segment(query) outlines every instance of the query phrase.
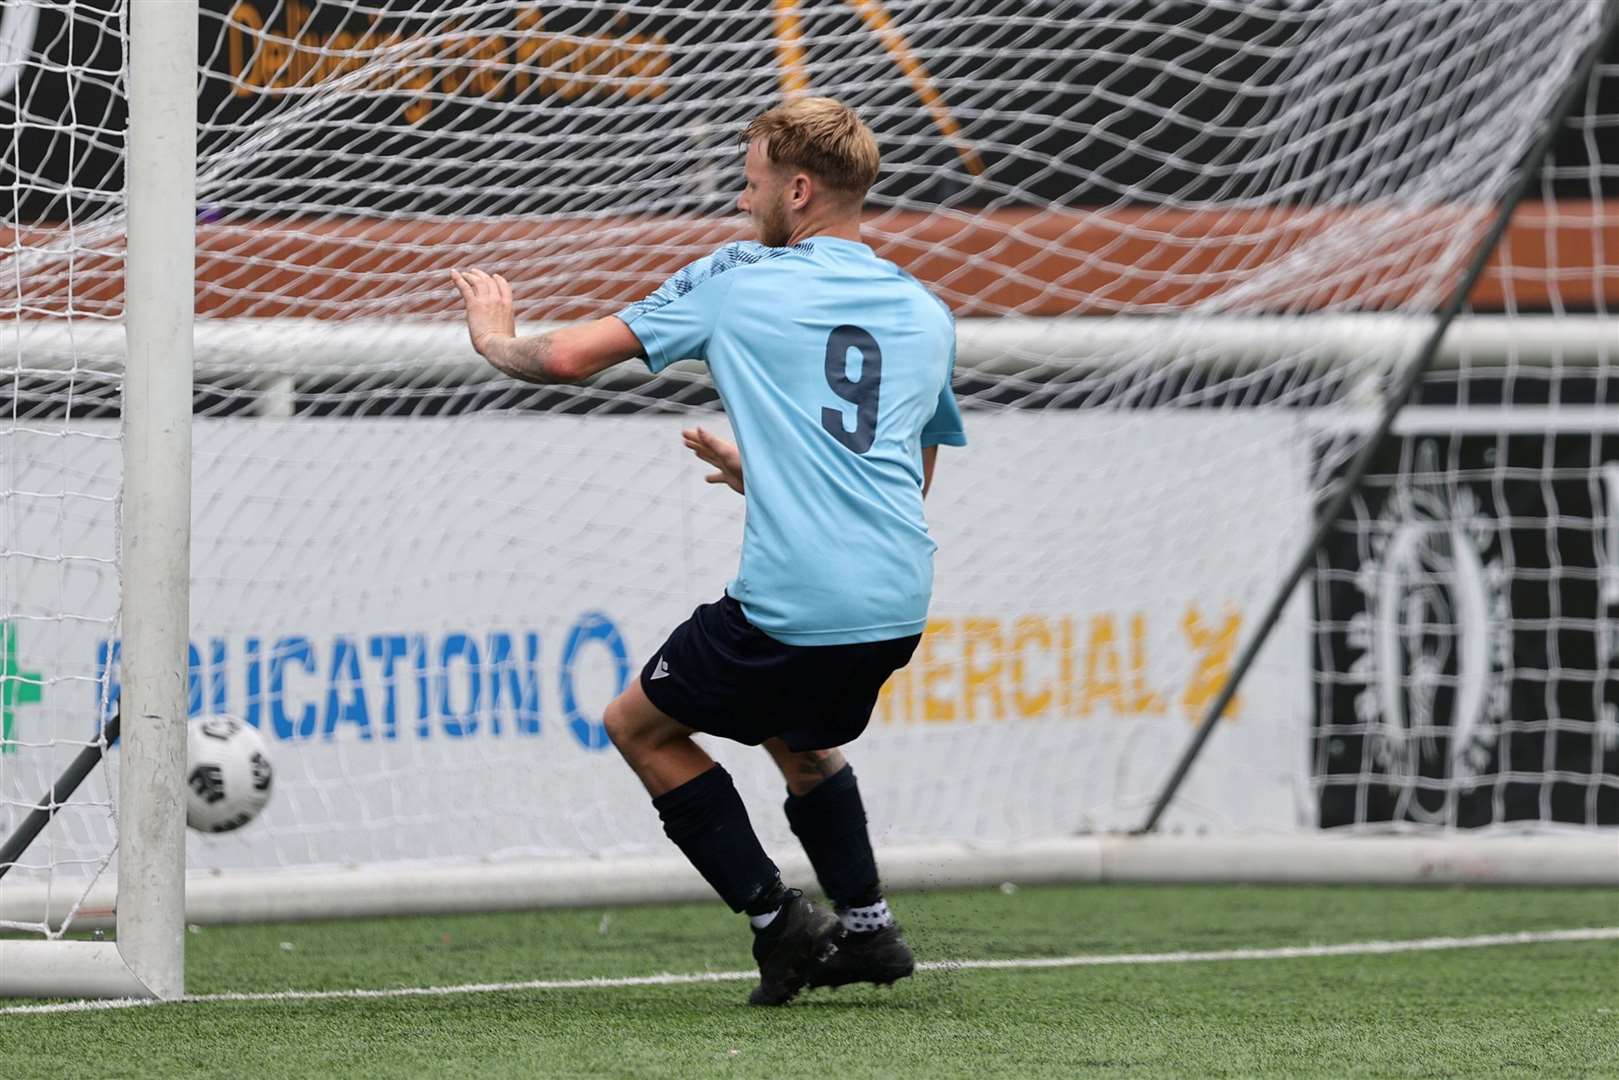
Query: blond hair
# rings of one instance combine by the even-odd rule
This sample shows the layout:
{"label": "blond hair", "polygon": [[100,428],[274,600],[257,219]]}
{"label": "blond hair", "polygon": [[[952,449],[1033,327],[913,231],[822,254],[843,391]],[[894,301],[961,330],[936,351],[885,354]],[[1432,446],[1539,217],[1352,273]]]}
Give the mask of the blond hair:
{"label": "blond hair", "polygon": [[823,97],[796,98],[755,118],[742,133],[744,145],[763,139],[766,156],[775,166],[806,171],[837,192],[853,198],[862,198],[877,178],[881,154],[873,134],[852,109],[835,99]]}

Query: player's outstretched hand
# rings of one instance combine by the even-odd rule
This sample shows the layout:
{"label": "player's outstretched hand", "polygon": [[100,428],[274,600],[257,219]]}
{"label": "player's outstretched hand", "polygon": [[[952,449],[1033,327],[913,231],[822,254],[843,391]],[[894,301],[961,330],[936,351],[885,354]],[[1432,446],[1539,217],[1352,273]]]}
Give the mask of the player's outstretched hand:
{"label": "player's outstretched hand", "polygon": [[717,470],[705,477],[706,482],[713,484],[725,484],[741,495],[745,492],[740,455],[736,445],[701,428],[689,428],[682,431],[683,442],[697,457]]}
{"label": "player's outstretched hand", "polygon": [[487,355],[487,344],[492,337],[515,337],[515,322],[511,286],[502,276],[477,269],[464,271],[452,270],[450,275],[466,306],[466,317],[469,334],[474,348],[481,355]]}

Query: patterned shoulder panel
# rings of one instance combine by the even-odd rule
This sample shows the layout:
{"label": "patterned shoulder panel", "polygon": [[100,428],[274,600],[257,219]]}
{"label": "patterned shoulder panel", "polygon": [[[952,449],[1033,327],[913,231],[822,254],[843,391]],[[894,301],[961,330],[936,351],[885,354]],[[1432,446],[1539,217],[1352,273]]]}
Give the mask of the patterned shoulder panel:
{"label": "patterned shoulder panel", "polygon": [[705,281],[738,267],[752,265],[788,254],[805,254],[813,251],[813,241],[804,241],[791,247],[775,248],[752,241],[740,241],[722,246],[711,253],[684,266],[644,299],[631,304],[619,314],[626,322],[663,306],[687,294]]}

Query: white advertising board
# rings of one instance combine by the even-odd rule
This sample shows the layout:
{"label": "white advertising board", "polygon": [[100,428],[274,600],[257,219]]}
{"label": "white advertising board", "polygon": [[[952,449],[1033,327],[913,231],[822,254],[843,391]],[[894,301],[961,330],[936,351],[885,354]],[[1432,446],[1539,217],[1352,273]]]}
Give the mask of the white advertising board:
{"label": "white advertising board", "polygon": [[[521,415],[420,419],[198,420],[195,430],[192,709],[240,714],[265,734],[276,773],[274,796],[260,819],[234,834],[191,837],[193,868],[331,865],[395,860],[663,854],[670,850],[644,793],[607,743],[599,722],[604,706],[694,605],[718,598],[736,563],[744,500],[702,481],[703,467],[680,449],[678,431],[691,417]],[[890,682],[867,734],[850,750],[879,844],[949,839],[991,844],[1137,826],[1308,521],[1302,447],[1290,422],[1267,416],[1055,413],[968,414],[970,447],[944,450],[928,513],[940,546],[932,623],[912,665]],[[13,469],[8,572],[9,676],[26,693],[7,697],[10,745],[0,761],[1,822],[8,830],[93,729],[102,701],[116,696],[115,503],[119,447],[111,425],[88,433],[14,432],[4,437]],[[1169,828],[1286,829],[1311,825],[1302,767],[1309,722],[1307,635],[1295,610],[1268,649],[1170,817]],[[741,786],[768,847],[789,847],[780,781],[762,752],[708,740]],[[63,816],[28,862],[95,861],[112,832],[109,812],[92,808]],[[110,780],[98,773],[83,794],[105,801]]]}

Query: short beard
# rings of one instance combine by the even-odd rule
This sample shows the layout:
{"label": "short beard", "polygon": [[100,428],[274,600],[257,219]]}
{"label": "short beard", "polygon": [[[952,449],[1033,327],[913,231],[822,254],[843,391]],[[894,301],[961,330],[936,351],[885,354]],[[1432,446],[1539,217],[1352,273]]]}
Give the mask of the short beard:
{"label": "short beard", "polygon": [[786,210],[779,198],[769,201],[758,217],[756,224],[759,242],[768,247],[786,247],[791,237],[791,230],[787,218]]}

